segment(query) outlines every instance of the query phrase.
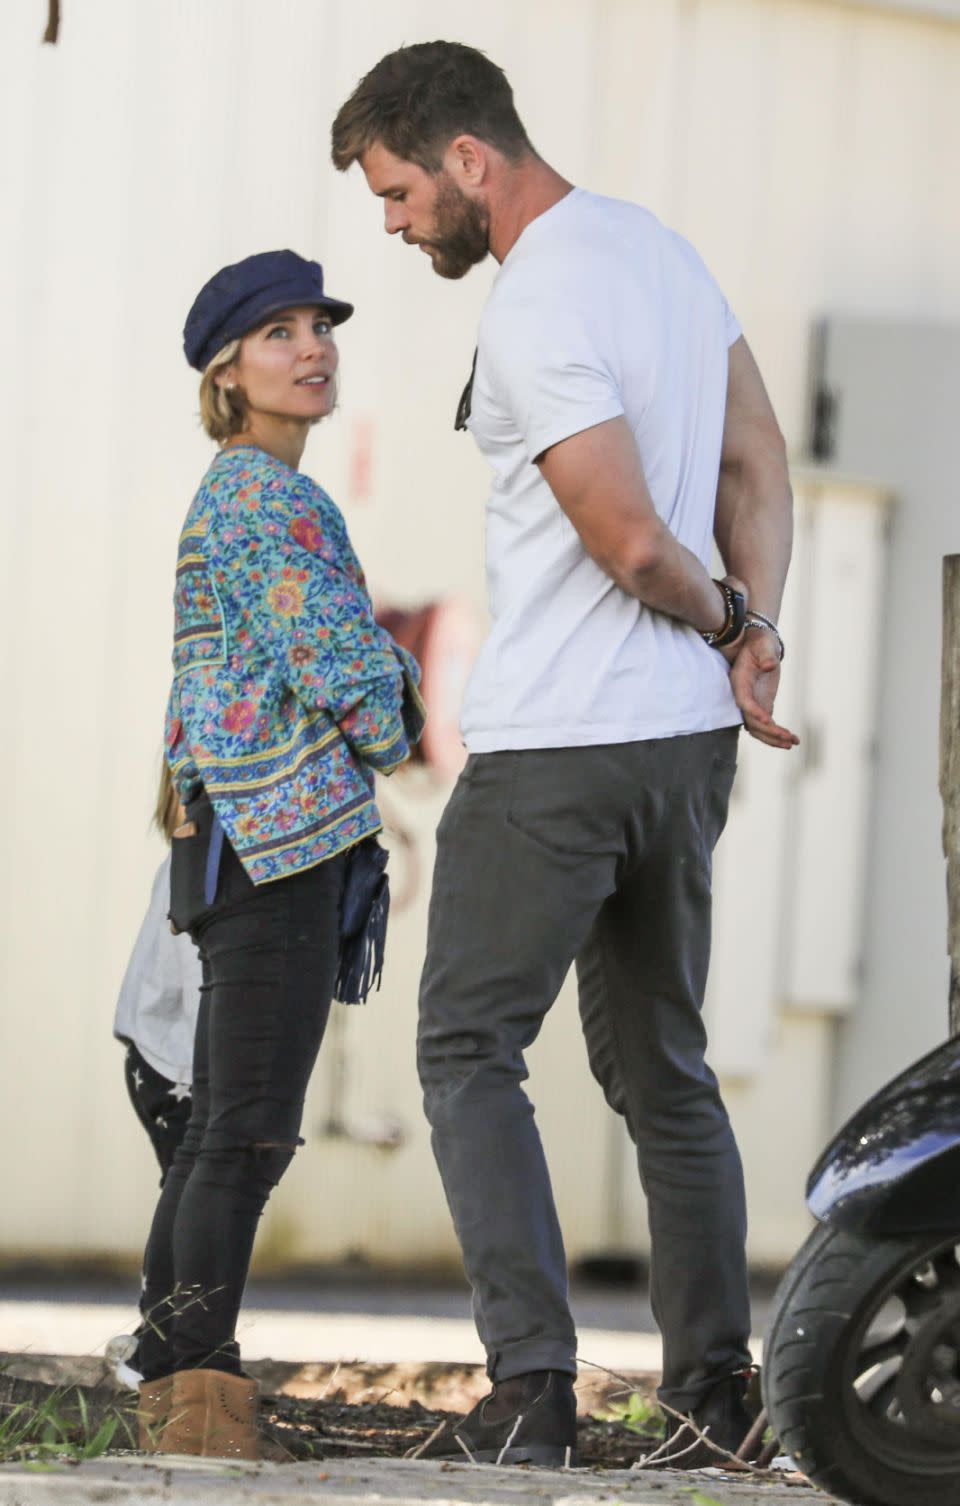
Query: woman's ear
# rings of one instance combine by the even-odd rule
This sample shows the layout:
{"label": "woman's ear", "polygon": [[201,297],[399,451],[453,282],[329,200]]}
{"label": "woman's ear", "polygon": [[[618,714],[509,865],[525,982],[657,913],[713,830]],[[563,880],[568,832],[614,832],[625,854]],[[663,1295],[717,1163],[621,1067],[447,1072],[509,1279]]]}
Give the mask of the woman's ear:
{"label": "woman's ear", "polygon": [[213,379],[214,383],[219,389],[229,393],[234,390],[237,385],[237,375],[235,367],[233,364],[215,373]]}

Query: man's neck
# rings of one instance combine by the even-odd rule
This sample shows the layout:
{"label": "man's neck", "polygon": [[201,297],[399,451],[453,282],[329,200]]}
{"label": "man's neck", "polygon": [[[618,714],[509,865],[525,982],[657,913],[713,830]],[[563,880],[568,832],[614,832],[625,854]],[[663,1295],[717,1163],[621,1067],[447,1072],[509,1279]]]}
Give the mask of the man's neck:
{"label": "man's neck", "polygon": [[516,166],[511,166],[502,179],[495,196],[490,197],[490,251],[496,260],[501,264],[527,226],[569,194],[574,186],[541,159],[531,156]]}

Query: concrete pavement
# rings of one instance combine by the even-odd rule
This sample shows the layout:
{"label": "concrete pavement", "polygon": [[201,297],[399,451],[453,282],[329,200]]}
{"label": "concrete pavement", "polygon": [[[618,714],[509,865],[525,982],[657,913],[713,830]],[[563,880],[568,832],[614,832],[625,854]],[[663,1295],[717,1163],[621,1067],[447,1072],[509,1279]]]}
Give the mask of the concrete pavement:
{"label": "concrete pavement", "polygon": [[[466,1285],[413,1284],[390,1280],[337,1279],[319,1272],[313,1279],[251,1280],[237,1331],[245,1359],[338,1362],[361,1358],[368,1363],[481,1363],[484,1359],[470,1312],[470,1295]],[[128,1278],[85,1280],[68,1277],[28,1280],[0,1273],[0,1351],[85,1355],[101,1354],[108,1338],[136,1326],[135,1287]],[[661,1346],[643,1284],[605,1287],[574,1282],[571,1296],[582,1358],[615,1371],[658,1371],[661,1364]],[[763,1331],[769,1293],[762,1286],[752,1294],[756,1333]],[[760,1358],[760,1343],[754,1340],[754,1356]]]}
{"label": "concrete pavement", "polygon": [[[712,1472],[538,1471],[355,1457],[305,1464],[244,1466],[205,1461],[116,1456],[77,1465],[0,1466],[0,1506],[212,1506],[283,1506],[327,1501],[330,1506],[590,1506],[817,1506],[829,1499],[811,1488],[722,1476]],[[395,1401],[414,1397],[429,1406],[466,1409],[484,1386],[479,1345],[463,1293],[455,1290],[305,1286],[256,1284],[238,1332],[244,1353],[265,1386],[310,1398],[341,1387],[351,1400],[389,1393]],[[53,1383],[95,1383],[102,1377],[102,1363],[78,1357],[102,1354],[106,1340],[137,1322],[133,1304],[116,1301],[117,1288],[5,1283],[0,1290],[0,1348],[11,1371]],[[651,1321],[638,1295],[586,1293],[575,1302],[582,1358],[621,1373],[660,1370],[659,1336],[643,1329]],[[606,1376],[581,1370],[582,1403],[588,1412],[601,1405]],[[363,1363],[335,1368],[360,1356]]]}
{"label": "concrete pavement", "polygon": [[[336,1361],[362,1358],[368,1363],[444,1361],[482,1363],[483,1357],[472,1319],[424,1315],[347,1312],[286,1311],[245,1306],[237,1333],[245,1359]],[[102,1354],[106,1342],[116,1333],[131,1332],[137,1322],[137,1313],[131,1305],[83,1302],[44,1300],[0,1301],[0,1351],[87,1355]],[[579,1351],[586,1359],[613,1370],[660,1370],[661,1350],[659,1335],[588,1327],[580,1330]]]}
{"label": "concrete pavement", "polygon": [[349,1460],[303,1465],[247,1465],[169,1458],[156,1462],[137,1457],[121,1457],[34,1472],[15,1466],[0,1466],[0,1506],[193,1506],[313,1506],[423,1506],[621,1506],[822,1506],[831,1499],[810,1487],[740,1480],[708,1471],[663,1473],[530,1470],[392,1460]]}

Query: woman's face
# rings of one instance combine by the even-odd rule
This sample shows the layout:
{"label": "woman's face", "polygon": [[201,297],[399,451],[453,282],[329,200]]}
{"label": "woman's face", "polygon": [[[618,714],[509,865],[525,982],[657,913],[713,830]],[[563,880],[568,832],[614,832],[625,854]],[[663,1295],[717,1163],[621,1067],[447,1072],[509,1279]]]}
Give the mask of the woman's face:
{"label": "woman's face", "polygon": [[257,414],[275,418],[314,422],[330,414],[336,399],[336,374],[339,357],[329,316],[326,309],[315,307],[295,307],[280,312],[243,338],[237,360],[218,377],[221,385],[235,384],[243,390],[249,418]]}

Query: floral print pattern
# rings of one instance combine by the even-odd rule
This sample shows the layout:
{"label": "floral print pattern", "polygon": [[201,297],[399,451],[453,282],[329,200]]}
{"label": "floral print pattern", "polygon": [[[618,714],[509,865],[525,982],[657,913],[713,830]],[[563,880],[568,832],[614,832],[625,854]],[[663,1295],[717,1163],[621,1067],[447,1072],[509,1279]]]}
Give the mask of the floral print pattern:
{"label": "floral print pattern", "polygon": [[416,663],[374,620],[370,599],[341,514],[329,496],[310,479],[251,446],[219,452],[194,498],[181,536],[175,594],[174,677],[166,719],[167,756],[182,798],[188,798],[202,782],[242,863],[256,884],[313,866],[381,827],[373,795],[373,770],[389,773],[407,758],[425,722]]}

